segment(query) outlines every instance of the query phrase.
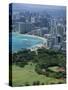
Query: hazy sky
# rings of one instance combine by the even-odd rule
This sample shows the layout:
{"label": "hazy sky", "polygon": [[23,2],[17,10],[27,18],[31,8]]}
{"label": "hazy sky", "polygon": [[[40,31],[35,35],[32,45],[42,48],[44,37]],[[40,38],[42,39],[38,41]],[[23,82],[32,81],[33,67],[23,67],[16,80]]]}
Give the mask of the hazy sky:
{"label": "hazy sky", "polygon": [[13,3],[12,5],[12,9],[13,13],[22,11],[23,13],[23,10],[27,10],[28,12],[28,10],[32,12],[36,12],[34,11],[38,12],[45,11],[49,14],[53,16],[66,16],[66,7],[64,6],[59,6],[49,5],[45,5],[33,4],[29,4],[17,3]]}
{"label": "hazy sky", "polygon": [[37,4],[39,5],[33,4],[26,4],[18,3],[14,3],[13,6],[14,11],[15,10],[28,9],[37,9],[35,10],[40,9],[38,10],[43,9],[47,9],[54,10],[52,9],[57,10],[65,10],[65,6],[57,6],[51,5],[53,6],[49,5],[41,5]]}

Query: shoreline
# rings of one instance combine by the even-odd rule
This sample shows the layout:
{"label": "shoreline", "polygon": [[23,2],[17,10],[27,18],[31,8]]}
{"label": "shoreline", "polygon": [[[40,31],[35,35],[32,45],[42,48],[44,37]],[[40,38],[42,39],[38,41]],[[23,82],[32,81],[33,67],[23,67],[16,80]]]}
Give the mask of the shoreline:
{"label": "shoreline", "polygon": [[23,36],[21,35],[26,36],[30,37],[29,36],[31,37],[38,38],[42,40],[47,42],[47,39],[43,37],[37,36],[35,35],[23,34],[16,32],[12,32],[13,34],[17,34]]}
{"label": "shoreline", "polygon": [[[20,51],[25,49],[36,50],[43,47],[46,48],[47,48],[47,39],[42,37],[33,35],[25,34],[21,34],[17,32],[12,32],[12,34],[16,34],[21,36],[25,36],[30,37],[37,38],[42,40],[42,43],[34,45],[28,48],[21,48],[19,51]],[[18,52],[18,51],[14,51],[11,53],[15,53]]]}

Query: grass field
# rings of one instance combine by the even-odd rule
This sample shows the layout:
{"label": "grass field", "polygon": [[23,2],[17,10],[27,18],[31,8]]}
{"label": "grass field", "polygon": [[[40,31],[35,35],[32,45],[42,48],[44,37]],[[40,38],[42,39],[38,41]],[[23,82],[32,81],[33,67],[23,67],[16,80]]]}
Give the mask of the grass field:
{"label": "grass field", "polygon": [[30,62],[29,63],[27,66],[26,64],[24,68],[21,68],[15,65],[12,65],[12,85],[15,86],[25,86],[25,83],[29,83],[29,85],[32,85],[34,81],[40,81],[40,84],[44,83],[45,84],[50,84],[55,83],[56,84],[60,82],[63,83],[65,83],[65,81],[61,79],[57,79],[44,76],[45,75],[40,75],[35,72],[35,64],[34,64]]}

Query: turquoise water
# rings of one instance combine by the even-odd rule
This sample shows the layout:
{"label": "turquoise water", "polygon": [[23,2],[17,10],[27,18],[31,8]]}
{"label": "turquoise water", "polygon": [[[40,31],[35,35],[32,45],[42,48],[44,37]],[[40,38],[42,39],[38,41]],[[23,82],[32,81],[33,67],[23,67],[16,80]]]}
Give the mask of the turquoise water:
{"label": "turquoise water", "polygon": [[[42,44],[44,41],[44,40],[36,36],[30,35],[20,34],[16,33],[12,33],[12,52],[18,51],[22,49],[28,49],[38,44]],[[11,39],[10,41],[10,46],[11,44]]]}

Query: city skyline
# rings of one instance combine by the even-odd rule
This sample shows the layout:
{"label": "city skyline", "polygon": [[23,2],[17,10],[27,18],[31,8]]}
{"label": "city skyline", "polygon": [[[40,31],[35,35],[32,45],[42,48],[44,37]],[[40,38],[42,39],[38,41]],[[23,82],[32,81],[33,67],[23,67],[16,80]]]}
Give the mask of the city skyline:
{"label": "city skyline", "polygon": [[[64,6],[56,6],[42,5],[26,4],[21,4],[13,3],[15,4],[10,4],[10,6],[12,6],[12,23],[11,28],[12,26],[12,31],[17,32],[24,34],[28,34],[40,36],[46,38],[47,36],[48,46],[50,48],[60,49],[62,46],[62,42],[67,40],[64,40],[65,37],[66,39],[66,7]],[[11,8],[9,9],[11,12]],[[65,45],[63,45],[64,47],[65,49]],[[16,12],[17,10],[17,14]]]}
{"label": "city skyline", "polygon": [[[10,80],[9,82],[11,86],[23,86],[40,85],[58,84],[61,84],[66,83],[66,7],[64,6],[54,6],[44,5],[26,4],[17,4],[13,3],[15,4],[10,4],[9,11],[9,36],[10,42],[9,46],[10,50],[10,57],[12,57],[12,60],[9,61],[11,62],[10,64],[12,68],[11,72],[10,73]],[[11,74],[12,71],[12,76]]]}

